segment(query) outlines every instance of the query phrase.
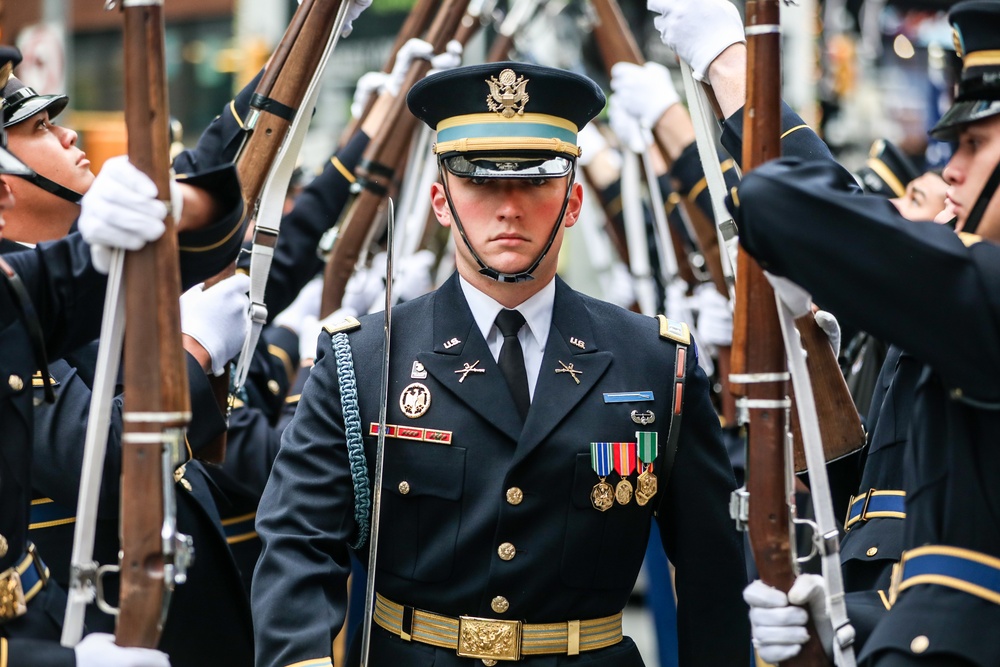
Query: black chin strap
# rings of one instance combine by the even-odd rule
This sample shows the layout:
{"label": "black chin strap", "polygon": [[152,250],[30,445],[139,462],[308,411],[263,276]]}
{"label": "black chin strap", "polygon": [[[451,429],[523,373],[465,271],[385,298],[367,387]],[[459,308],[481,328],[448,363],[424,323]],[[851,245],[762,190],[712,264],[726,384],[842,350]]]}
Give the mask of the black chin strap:
{"label": "black chin strap", "polygon": [[19,176],[23,179],[46,191],[74,204],[78,204],[84,195],[63,186],[47,178],[36,173],[30,176]]}
{"label": "black chin strap", "polygon": [[533,263],[524,271],[512,274],[501,272],[487,265],[480,257],[469,240],[453,203],[448,182],[448,174],[444,166],[439,161],[439,172],[450,211],[456,226],[462,239],[480,268],[480,274],[498,282],[511,283],[524,282],[534,279],[533,273],[547,254],[551,247],[558,233],[570,199],[573,185],[575,181],[576,163],[574,162],[569,175],[565,197],[561,208],[545,246]]}
{"label": "black chin strap", "polygon": [[963,228],[962,231],[970,234],[974,234],[983,216],[988,205],[1000,184],[1000,163],[998,163],[984,187],[971,211]]}

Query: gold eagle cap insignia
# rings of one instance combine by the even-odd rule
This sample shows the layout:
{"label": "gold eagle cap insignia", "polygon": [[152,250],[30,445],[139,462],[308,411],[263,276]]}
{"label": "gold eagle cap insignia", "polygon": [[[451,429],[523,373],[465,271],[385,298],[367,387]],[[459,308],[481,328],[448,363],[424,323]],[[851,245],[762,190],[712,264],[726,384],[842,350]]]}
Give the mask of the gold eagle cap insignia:
{"label": "gold eagle cap insignia", "polygon": [[499,77],[492,77],[486,81],[490,88],[490,93],[486,99],[489,110],[500,114],[506,118],[511,118],[517,115],[523,115],[525,106],[530,97],[526,91],[526,84],[530,81],[522,76],[518,77],[512,69],[507,68],[501,71]]}

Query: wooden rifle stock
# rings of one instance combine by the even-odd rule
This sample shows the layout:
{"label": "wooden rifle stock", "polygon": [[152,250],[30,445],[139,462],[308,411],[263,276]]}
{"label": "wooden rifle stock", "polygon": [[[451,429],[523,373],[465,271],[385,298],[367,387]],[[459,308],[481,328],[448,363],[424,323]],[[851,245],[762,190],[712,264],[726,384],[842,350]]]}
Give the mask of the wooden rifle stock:
{"label": "wooden rifle stock", "polygon": [[[593,31],[596,42],[609,75],[613,65],[619,62],[626,62],[642,66],[646,61],[623,15],[617,0],[590,0],[598,19]],[[695,233],[695,237],[714,283],[719,291],[728,297],[728,292],[722,268],[718,240],[714,224],[697,206],[684,201],[679,201]],[[686,280],[690,277],[689,284],[695,284],[694,272],[690,266],[682,244],[678,243],[675,235],[674,250],[681,277]],[[667,141],[660,128],[650,128],[660,154],[669,167],[672,163]]]}
{"label": "wooden rifle stock", "polygon": [[[175,450],[165,464],[164,447],[182,448],[190,411],[186,366],[181,343],[179,309],[180,279],[176,230],[172,217],[167,217],[164,236],[140,250],[127,253],[125,266],[126,332],[124,347],[125,410],[122,450],[120,612],[117,618],[116,641],[121,646],[155,647],[158,643],[173,582],[172,548],[163,528],[175,512],[164,499],[172,494],[173,469],[163,469],[181,454]],[[124,16],[125,86],[129,160],[154,181],[162,199],[169,202],[170,174],[168,118],[162,4],[125,7]]]}
{"label": "wooden rifle stock", "polygon": [[[356,170],[360,191],[343,217],[324,272],[324,284],[320,311],[322,319],[340,307],[347,283],[353,272],[366,241],[371,235],[379,205],[386,196],[395,172],[394,167],[406,151],[417,120],[406,108],[406,92],[430,70],[430,61],[416,59],[412,64],[379,132],[368,145]],[[434,48],[434,53],[440,53],[456,32],[470,0],[444,0],[425,38]]]}
{"label": "wooden rifle stock", "polygon": [[[749,413],[747,467],[746,479],[749,496],[749,541],[760,577],[767,584],[787,592],[795,581],[796,573],[791,546],[790,497],[793,491],[788,486],[786,460],[790,385],[774,293],[759,265],[741,247],[738,260],[732,365],[734,374],[744,376],[745,383],[733,384],[733,392],[745,396]],[[748,62],[743,163],[746,172],[780,155],[780,32],[776,29],[780,23],[779,0],[747,0],[746,9]],[[798,655],[782,663],[786,666],[802,667],[829,664],[814,627],[809,623],[810,638]],[[750,29],[763,27],[759,33]]]}
{"label": "wooden rifle stock", "polygon": [[[252,98],[250,116],[247,121],[250,132],[235,161],[243,192],[244,208],[242,227],[255,217],[265,183],[293,121],[295,112],[301,107],[314,73],[319,66],[324,50],[316,45],[326,45],[343,0],[303,0],[296,10]],[[221,411],[229,414],[230,364],[221,375],[208,378]],[[224,431],[212,441],[201,448],[198,458],[220,465],[225,457],[228,434]],[[234,274],[237,267],[233,264],[205,284],[207,288]],[[258,240],[276,241],[271,234]]]}

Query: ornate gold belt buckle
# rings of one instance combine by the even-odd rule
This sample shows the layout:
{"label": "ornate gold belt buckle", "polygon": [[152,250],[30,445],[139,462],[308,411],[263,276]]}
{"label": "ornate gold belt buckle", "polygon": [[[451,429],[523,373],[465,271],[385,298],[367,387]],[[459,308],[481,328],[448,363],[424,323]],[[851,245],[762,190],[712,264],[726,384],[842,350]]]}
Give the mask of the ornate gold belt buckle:
{"label": "ornate gold belt buckle", "polygon": [[503,620],[460,616],[459,621],[459,637],[457,651],[458,656],[483,659],[485,664],[494,664],[486,661],[516,661],[520,659],[522,627],[521,622],[516,620]]}
{"label": "ornate gold belt buckle", "polygon": [[0,575],[0,623],[14,619],[26,613],[26,605],[22,583],[16,568],[12,567]]}

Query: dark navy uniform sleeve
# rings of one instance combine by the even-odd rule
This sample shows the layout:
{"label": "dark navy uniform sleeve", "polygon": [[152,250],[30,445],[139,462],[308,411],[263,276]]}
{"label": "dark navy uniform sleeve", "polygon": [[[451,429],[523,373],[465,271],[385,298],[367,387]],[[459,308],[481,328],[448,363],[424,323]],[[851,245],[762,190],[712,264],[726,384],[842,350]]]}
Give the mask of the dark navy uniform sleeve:
{"label": "dark navy uniform sleeve", "polygon": [[[710,400],[709,382],[697,362],[693,343],[687,358],[687,376],[681,433],[672,475],[669,480],[661,480],[666,486],[657,517],[664,548],[676,571],[677,616],[680,664],[729,665],[748,665],[750,656],[750,630],[747,609],[741,598],[746,582],[742,542],[729,517],[729,496],[736,487],[734,473],[722,441],[719,420]],[[717,641],[718,633],[724,627],[727,641]]]}
{"label": "dark navy uniform sleeve", "polygon": [[[827,145],[786,103],[782,101],[781,130],[781,154],[785,156],[795,156],[805,159],[834,159]],[[744,111],[742,108],[723,122],[722,144],[727,151],[736,161],[742,167],[742,151]]]}
{"label": "dark navy uniform sleeve", "polygon": [[[325,335],[296,415],[286,431],[258,510],[257,529],[264,546],[254,576],[252,591],[256,648],[256,664],[260,667],[278,667],[310,660],[319,665],[330,656],[332,641],[344,622],[346,613],[346,582],[350,569],[347,544],[355,528],[353,517],[353,490],[345,439],[336,367],[329,336]],[[283,603],[294,599],[293,606]]]}
{"label": "dark navy uniform sleeve", "polygon": [[[788,158],[766,164],[745,176],[733,206],[743,245],[766,270],[792,279],[845,321],[901,348],[937,370],[947,386],[982,400],[1000,400],[1000,348],[995,344],[1000,336],[1000,294],[984,286],[1000,283],[1000,248],[989,242],[965,242],[948,227],[929,222],[910,222],[901,217],[887,200],[881,197],[858,195],[853,177],[833,161],[804,161]],[[926,318],[933,303],[934,321]]]}
{"label": "dark navy uniform sleeve", "polygon": [[76,662],[74,649],[62,647],[56,640],[49,641],[30,639],[14,639],[0,638],[0,655],[5,656],[4,667],[20,667],[24,666],[37,667],[76,667]]}

